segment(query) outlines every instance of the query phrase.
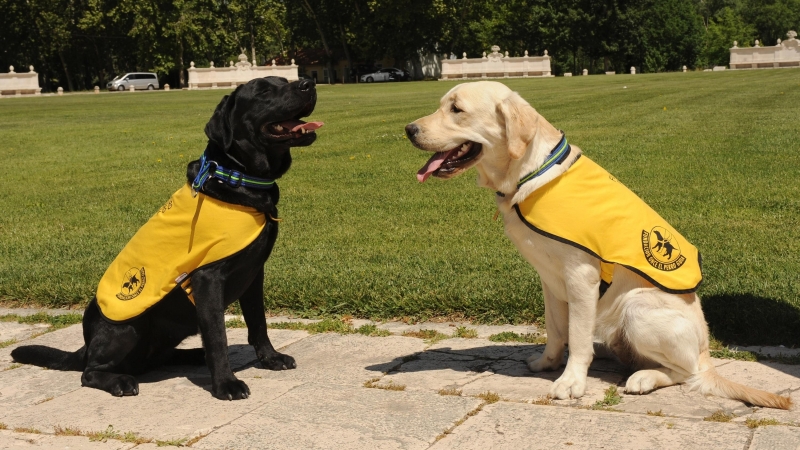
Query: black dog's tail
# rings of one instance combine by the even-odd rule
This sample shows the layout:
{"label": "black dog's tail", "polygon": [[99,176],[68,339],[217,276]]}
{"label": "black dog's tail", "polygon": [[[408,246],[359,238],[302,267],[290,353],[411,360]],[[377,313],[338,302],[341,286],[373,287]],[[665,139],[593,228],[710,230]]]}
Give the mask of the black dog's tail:
{"label": "black dog's tail", "polygon": [[20,363],[29,364],[55,370],[68,371],[83,371],[86,366],[86,348],[85,346],[74,352],[68,352],[54,348],[38,345],[19,346],[11,352],[11,355],[16,362]]}

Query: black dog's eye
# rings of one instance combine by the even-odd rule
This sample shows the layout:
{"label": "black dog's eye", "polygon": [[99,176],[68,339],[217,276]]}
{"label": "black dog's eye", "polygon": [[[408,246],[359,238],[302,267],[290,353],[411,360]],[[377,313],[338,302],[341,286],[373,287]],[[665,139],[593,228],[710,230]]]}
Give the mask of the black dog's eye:
{"label": "black dog's eye", "polygon": [[451,112],[456,113],[460,113],[464,111],[460,109],[459,109],[454,103],[451,108]]}

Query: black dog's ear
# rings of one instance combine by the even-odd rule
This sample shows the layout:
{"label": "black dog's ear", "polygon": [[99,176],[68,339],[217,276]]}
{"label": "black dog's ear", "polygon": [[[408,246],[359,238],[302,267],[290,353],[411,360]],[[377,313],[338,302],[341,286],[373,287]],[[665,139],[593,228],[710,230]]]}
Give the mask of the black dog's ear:
{"label": "black dog's ear", "polygon": [[205,128],[205,133],[209,139],[223,149],[226,153],[229,151],[234,140],[232,123],[231,122],[236,101],[236,95],[242,87],[241,84],[234,92],[229,95],[224,96],[216,108]]}

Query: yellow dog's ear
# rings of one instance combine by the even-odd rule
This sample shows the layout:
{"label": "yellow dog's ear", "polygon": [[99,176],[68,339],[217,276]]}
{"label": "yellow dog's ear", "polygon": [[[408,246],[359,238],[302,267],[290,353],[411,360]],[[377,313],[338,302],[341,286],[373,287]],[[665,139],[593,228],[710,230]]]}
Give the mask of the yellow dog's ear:
{"label": "yellow dog's ear", "polygon": [[505,123],[507,147],[509,155],[512,159],[517,160],[523,157],[529,144],[532,142],[535,135],[538,116],[533,108],[514,91],[509,96],[502,101],[498,106],[498,111]]}

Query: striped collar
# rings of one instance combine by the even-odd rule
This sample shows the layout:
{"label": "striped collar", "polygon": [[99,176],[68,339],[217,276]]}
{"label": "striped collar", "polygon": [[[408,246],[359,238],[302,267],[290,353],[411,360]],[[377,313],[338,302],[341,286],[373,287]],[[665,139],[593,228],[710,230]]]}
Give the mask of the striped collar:
{"label": "striped collar", "polygon": [[201,191],[205,183],[212,178],[217,178],[221,182],[225,182],[232,187],[237,187],[241,186],[251,188],[264,190],[272,187],[276,184],[274,179],[266,179],[249,176],[235,170],[227,169],[219,165],[216,161],[208,160],[204,152],[200,160],[200,168],[191,185],[192,191],[194,195]]}
{"label": "striped collar", "polygon": [[[564,162],[571,152],[571,147],[568,143],[564,132],[562,131],[562,138],[548,156],[544,162],[540,167],[524,176],[519,180],[516,186],[518,190],[526,183],[542,175],[554,166],[563,162]],[[497,191],[497,196],[506,197],[504,193]]]}

